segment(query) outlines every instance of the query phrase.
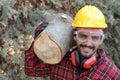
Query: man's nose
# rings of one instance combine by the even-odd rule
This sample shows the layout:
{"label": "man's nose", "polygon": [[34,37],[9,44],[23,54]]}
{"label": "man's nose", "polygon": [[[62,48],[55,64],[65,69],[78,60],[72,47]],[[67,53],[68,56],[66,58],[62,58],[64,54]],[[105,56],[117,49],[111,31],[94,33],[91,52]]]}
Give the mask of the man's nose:
{"label": "man's nose", "polygon": [[85,44],[89,46],[93,45],[92,44],[91,38],[90,37],[86,40]]}

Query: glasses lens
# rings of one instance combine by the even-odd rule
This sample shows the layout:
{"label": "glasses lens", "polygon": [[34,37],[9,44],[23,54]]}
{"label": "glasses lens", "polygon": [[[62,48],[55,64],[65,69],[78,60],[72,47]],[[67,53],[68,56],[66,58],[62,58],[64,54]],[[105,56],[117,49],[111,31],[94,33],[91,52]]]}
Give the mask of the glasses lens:
{"label": "glasses lens", "polygon": [[78,36],[79,40],[84,40],[88,39],[88,35],[84,33],[79,33]]}
{"label": "glasses lens", "polygon": [[92,41],[96,43],[101,42],[102,38],[103,38],[101,34],[91,34],[91,37]]}

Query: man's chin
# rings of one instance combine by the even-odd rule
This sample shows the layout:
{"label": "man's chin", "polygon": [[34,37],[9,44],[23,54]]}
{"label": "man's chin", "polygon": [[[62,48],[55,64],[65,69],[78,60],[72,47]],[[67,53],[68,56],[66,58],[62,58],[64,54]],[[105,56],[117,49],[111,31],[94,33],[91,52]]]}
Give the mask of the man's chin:
{"label": "man's chin", "polygon": [[81,53],[82,56],[87,58],[88,57],[89,57],[93,54],[91,53]]}
{"label": "man's chin", "polygon": [[89,57],[93,54],[93,50],[88,52],[89,51],[85,51],[87,52],[80,50],[82,56],[85,57]]}

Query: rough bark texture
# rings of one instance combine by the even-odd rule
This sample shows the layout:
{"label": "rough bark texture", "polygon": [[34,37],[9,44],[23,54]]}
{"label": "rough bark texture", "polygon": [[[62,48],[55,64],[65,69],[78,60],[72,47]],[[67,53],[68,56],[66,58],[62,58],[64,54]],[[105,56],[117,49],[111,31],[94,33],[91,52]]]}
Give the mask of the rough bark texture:
{"label": "rough bark texture", "polygon": [[34,46],[34,50],[37,56],[46,63],[53,64],[59,63],[64,56],[67,51],[69,50],[73,43],[72,34],[72,28],[71,26],[72,18],[65,14],[59,13],[60,14],[56,14],[48,15],[46,18],[46,22],[47,20],[49,24],[48,25],[46,29],[39,35],[35,41]]}

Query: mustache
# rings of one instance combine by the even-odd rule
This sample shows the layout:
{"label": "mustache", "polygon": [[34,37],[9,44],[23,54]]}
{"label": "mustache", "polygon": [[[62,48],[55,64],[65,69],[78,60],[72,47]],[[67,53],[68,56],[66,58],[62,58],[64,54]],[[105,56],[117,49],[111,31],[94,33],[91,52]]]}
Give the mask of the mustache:
{"label": "mustache", "polygon": [[90,49],[95,49],[95,47],[89,46],[82,44],[80,44],[80,47],[86,47]]}

